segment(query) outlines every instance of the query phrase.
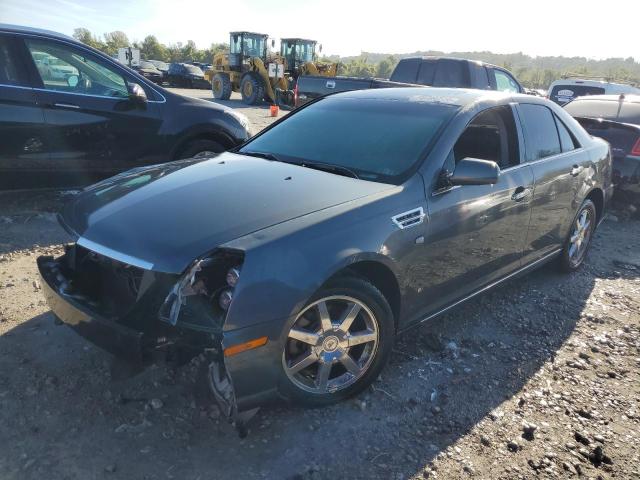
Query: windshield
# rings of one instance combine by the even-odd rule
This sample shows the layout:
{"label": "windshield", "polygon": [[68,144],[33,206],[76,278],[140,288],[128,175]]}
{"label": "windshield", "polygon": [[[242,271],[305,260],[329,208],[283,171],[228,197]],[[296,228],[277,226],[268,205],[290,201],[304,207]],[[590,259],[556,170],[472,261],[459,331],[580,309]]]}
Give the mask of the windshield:
{"label": "windshield", "polygon": [[162,69],[167,70],[168,68],[168,64],[164,62],[155,60],[153,60],[149,61],[159,69]]}
{"label": "windshield", "polygon": [[186,68],[188,72],[192,74],[203,75],[203,71],[198,67],[193,65],[185,65]]}
{"label": "windshield", "polygon": [[154,64],[148,61],[146,61],[142,60],[141,62],[140,60],[140,68],[147,69],[155,70],[156,68]]}
{"label": "windshield", "polygon": [[453,116],[459,107],[445,104],[377,99],[330,97],[306,107],[257,137],[242,148],[239,152],[261,152],[273,154],[283,161],[298,163],[320,163],[345,167],[353,171],[362,179],[391,183],[400,183],[403,177],[418,161],[445,122]]}
{"label": "windshield", "polygon": [[312,62],[314,58],[315,48],[315,42],[300,42],[296,43],[292,42],[283,42],[281,50],[281,55],[291,58],[293,56],[296,61],[303,62]]}
{"label": "windshield", "polygon": [[559,104],[563,105],[569,102],[575,98],[581,96],[604,94],[605,93],[605,89],[601,87],[588,86],[582,85],[555,85],[550,93],[550,99]]}

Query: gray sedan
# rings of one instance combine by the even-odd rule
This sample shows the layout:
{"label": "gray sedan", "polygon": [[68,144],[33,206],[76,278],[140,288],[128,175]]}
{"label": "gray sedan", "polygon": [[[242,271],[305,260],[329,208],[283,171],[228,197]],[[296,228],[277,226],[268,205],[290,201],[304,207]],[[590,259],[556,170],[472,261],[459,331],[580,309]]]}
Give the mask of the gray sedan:
{"label": "gray sedan", "polygon": [[38,261],[46,296],[54,313],[86,338],[116,354],[144,363],[163,356],[184,361],[203,351],[209,360],[209,384],[224,413],[236,421],[239,413],[277,397],[309,405],[327,405],[360,392],[377,377],[390,355],[395,335],[430,319],[508,279],[552,261],[568,273],[580,267],[612,193],[610,146],[589,136],[577,122],[552,102],[531,96],[459,89],[403,88],[339,93],[314,101],[271,126],[233,152],[130,171],[85,189],[61,212],[61,223],[77,239],[60,258],[41,257]]}

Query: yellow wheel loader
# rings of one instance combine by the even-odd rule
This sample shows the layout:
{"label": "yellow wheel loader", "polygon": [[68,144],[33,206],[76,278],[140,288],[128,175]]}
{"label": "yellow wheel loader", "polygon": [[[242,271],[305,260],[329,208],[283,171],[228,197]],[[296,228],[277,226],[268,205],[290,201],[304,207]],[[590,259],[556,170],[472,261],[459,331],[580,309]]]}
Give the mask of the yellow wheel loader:
{"label": "yellow wheel loader", "polygon": [[258,33],[241,31],[243,32],[230,32],[230,46],[229,53],[220,53],[215,55],[212,62],[212,68],[205,73],[205,77],[211,82],[214,99],[229,99],[232,91],[240,92],[244,103],[253,105],[266,101],[277,104],[276,89],[286,90],[288,85],[284,75],[284,60],[276,55],[269,55],[267,45],[268,35]]}
{"label": "yellow wheel loader", "polygon": [[[318,75],[322,76],[333,77],[337,75],[338,63],[323,63],[317,61],[316,49],[317,41],[308,39],[296,38],[282,38],[280,45],[280,56],[285,60],[285,72],[288,77],[291,77],[292,83],[289,89],[293,89],[298,77],[302,75]],[[319,45],[319,51],[322,52],[322,45]]]}

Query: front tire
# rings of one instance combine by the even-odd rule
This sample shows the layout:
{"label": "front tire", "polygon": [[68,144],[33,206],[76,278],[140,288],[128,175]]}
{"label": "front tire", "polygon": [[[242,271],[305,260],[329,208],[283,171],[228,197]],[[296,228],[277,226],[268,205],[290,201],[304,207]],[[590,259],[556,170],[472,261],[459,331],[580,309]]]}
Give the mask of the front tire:
{"label": "front tire", "polygon": [[576,271],[583,264],[588,252],[596,225],[597,219],[597,213],[595,205],[590,199],[586,199],[582,204],[572,223],[564,246],[560,256],[558,265],[561,271],[568,273]]}
{"label": "front tire", "polygon": [[333,281],[316,294],[288,327],[285,333],[281,363],[282,371],[279,389],[282,395],[296,403],[311,406],[322,406],[332,404],[357,394],[370,385],[378,376],[391,354],[395,333],[395,326],[390,306],[381,292],[374,286],[365,280],[353,277],[343,277]]}
{"label": "front tire", "polygon": [[193,158],[210,157],[225,150],[223,146],[216,141],[205,139],[198,140],[194,140],[186,144],[176,156],[175,160]]}
{"label": "front tire", "polygon": [[252,73],[248,73],[241,79],[240,89],[243,103],[250,105],[255,105],[261,103],[264,98],[264,87],[261,78],[256,74]]}
{"label": "front tire", "polygon": [[231,81],[228,73],[216,73],[213,78],[212,83],[212,90],[214,98],[223,100],[227,100],[230,98],[232,90]]}

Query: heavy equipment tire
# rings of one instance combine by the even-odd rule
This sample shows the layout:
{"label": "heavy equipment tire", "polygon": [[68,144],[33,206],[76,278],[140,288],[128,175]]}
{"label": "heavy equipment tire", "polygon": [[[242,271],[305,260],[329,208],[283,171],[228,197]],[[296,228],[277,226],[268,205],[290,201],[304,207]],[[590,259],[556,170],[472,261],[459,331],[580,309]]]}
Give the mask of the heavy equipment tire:
{"label": "heavy equipment tire", "polygon": [[227,100],[229,99],[232,91],[232,87],[230,78],[228,73],[216,73],[212,80],[212,90],[214,98],[218,99]]}
{"label": "heavy equipment tire", "polygon": [[264,101],[264,86],[260,77],[256,74],[252,73],[248,73],[241,79],[240,90],[243,103],[250,105],[255,105]]}

